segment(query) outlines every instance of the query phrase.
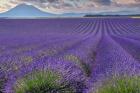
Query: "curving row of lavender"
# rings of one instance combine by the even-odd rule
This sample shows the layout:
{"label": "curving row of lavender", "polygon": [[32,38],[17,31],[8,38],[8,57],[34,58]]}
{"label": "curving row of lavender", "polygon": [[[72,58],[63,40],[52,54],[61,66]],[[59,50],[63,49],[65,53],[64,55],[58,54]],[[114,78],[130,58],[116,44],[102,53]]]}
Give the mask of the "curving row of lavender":
{"label": "curving row of lavender", "polygon": [[[105,81],[113,77],[124,76],[130,77],[135,76],[140,77],[140,19],[124,18],[74,18],[72,19],[27,19],[1,19],[0,22],[0,92],[5,93],[99,93],[100,86],[102,86]],[[137,93],[140,93],[140,90],[137,90]],[[116,93],[123,93],[121,92],[113,92]],[[101,93],[107,93],[106,91]]]}

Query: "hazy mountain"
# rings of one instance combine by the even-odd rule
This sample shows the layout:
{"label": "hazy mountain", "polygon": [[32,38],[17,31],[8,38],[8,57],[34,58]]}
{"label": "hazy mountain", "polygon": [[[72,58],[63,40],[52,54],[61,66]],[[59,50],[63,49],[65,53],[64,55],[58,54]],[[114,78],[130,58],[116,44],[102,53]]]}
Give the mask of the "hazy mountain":
{"label": "hazy mountain", "polygon": [[51,17],[55,16],[55,14],[51,14],[51,13],[44,12],[33,6],[31,5],[21,4],[13,8],[6,12],[2,13],[0,13],[0,17]]}
{"label": "hazy mountain", "polygon": [[70,13],[58,14],[53,14],[41,11],[41,10],[37,8],[32,5],[21,4],[13,8],[6,12],[2,13],[0,13],[0,18],[29,18],[27,17],[32,18],[34,18],[39,17],[37,18],[52,17],[81,17],[85,14],[74,13]]}

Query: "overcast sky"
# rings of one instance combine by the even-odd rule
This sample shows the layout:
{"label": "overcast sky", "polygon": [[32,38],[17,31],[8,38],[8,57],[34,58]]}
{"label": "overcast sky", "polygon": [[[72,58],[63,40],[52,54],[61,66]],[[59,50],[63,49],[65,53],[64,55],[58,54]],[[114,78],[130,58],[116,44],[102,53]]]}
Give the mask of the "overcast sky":
{"label": "overcast sky", "polygon": [[135,13],[139,13],[140,11],[140,0],[0,0],[0,12],[4,12],[7,11],[12,8],[18,5],[23,3],[31,5],[33,5],[38,8],[44,11],[57,14],[66,13],[93,13],[110,12],[114,12],[127,11],[128,14],[130,12]]}

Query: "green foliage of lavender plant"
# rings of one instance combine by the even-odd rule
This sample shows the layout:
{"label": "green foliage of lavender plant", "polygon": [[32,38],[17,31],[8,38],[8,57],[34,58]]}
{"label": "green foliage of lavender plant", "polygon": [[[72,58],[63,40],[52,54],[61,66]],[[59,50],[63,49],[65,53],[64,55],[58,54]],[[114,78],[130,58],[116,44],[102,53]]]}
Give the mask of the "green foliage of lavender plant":
{"label": "green foliage of lavender plant", "polygon": [[2,92],[3,80],[0,79],[0,92]]}
{"label": "green foliage of lavender plant", "polygon": [[129,77],[125,76],[121,76],[117,77],[114,77],[104,82],[102,86],[99,88],[97,93],[140,93],[140,77],[136,76],[130,76],[132,77],[127,76]]}
{"label": "green foliage of lavender plant", "polygon": [[66,60],[72,61],[79,65],[84,72],[86,76],[90,76],[91,72],[91,67],[90,69],[89,65],[84,62],[83,61],[81,58],[75,55],[74,55],[70,54],[72,55],[67,55],[63,58]]}
{"label": "green foliage of lavender plant", "polygon": [[53,93],[59,91],[63,91],[60,93],[73,93],[73,90],[71,88],[67,87],[65,87],[59,83],[59,79],[60,81],[61,79],[60,75],[51,71],[45,71],[47,72],[42,71],[44,72],[37,72],[30,74],[23,78],[18,81],[17,82],[14,88],[15,93]]}
{"label": "green foliage of lavender plant", "polygon": [[4,93],[2,92],[3,90],[3,88],[6,81],[6,78],[5,77],[1,77],[0,80],[0,93]]}

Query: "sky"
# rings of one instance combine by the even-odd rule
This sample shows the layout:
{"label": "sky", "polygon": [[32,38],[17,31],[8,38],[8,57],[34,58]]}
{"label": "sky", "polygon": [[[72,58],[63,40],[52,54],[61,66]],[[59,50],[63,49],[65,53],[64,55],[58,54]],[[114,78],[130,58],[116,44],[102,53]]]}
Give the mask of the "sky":
{"label": "sky", "polygon": [[83,13],[92,14],[96,13],[113,12],[118,12],[123,13],[123,11],[127,12],[128,13],[133,13],[135,14],[140,13],[140,0],[0,0],[0,13],[1,13],[5,12],[18,5],[23,3],[25,4],[32,5],[38,8],[43,11],[56,14],[71,13]]}

